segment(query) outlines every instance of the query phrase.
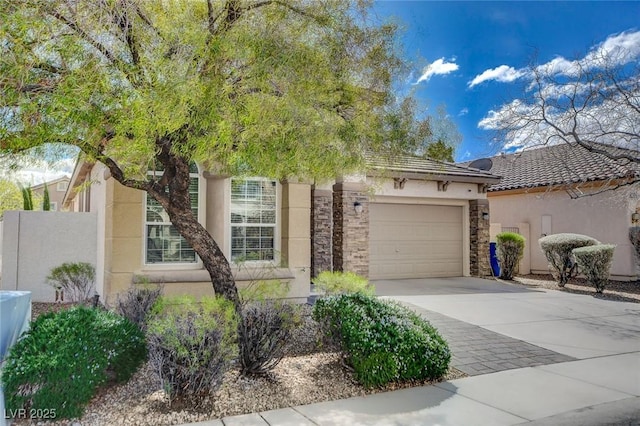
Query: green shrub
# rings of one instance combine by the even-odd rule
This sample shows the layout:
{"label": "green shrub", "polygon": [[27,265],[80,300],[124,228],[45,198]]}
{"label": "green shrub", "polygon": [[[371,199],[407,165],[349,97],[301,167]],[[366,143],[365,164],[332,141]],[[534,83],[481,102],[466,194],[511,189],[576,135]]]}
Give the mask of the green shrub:
{"label": "green shrub", "polygon": [[239,289],[239,295],[240,299],[243,304],[259,301],[263,301],[271,299],[282,299],[287,297],[290,287],[289,283],[278,280],[251,280],[248,286]]}
{"label": "green shrub", "polygon": [[539,239],[539,244],[547,259],[553,275],[560,287],[564,287],[568,280],[577,274],[577,265],[572,255],[572,251],[577,248],[599,244],[599,242],[593,238],[584,235],[567,233],[561,233],[543,237]]}
{"label": "green shrub", "polygon": [[447,343],[429,323],[407,308],[390,301],[384,301],[362,294],[354,293],[330,296],[316,301],[313,313],[314,319],[322,323],[329,334],[339,341],[341,347],[353,368],[356,379],[366,387],[379,386],[395,380],[430,379],[439,378],[447,372],[451,356]]}
{"label": "green shrub", "polygon": [[347,293],[359,293],[373,296],[375,293],[375,287],[369,284],[368,280],[365,278],[352,272],[332,272],[326,271],[321,273],[315,278],[312,281],[316,288],[327,295]]}
{"label": "green shrub", "polygon": [[43,193],[42,210],[45,211],[50,211],[51,209],[50,196],[47,184],[45,181],[44,186]]}
{"label": "green shrub", "polygon": [[92,264],[81,262],[76,263],[65,263],[52,269],[47,277],[47,282],[55,288],[62,291],[72,302],[77,302],[84,303],[94,295],[95,291],[95,269]]}
{"label": "green shrub", "polygon": [[242,309],[242,319],[239,324],[238,333],[238,341],[241,372],[246,375],[264,374],[274,369],[284,356],[284,350],[298,317],[295,306],[281,301],[265,300],[245,304]]}
{"label": "green shrub", "polygon": [[139,328],[124,318],[107,311],[80,306],[71,309],[42,315],[32,323],[29,331],[12,347],[2,371],[2,380],[8,409],[55,410],[57,418],[73,418],[81,416],[85,406],[93,396],[99,386],[111,379],[122,382],[128,380],[145,360],[147,355],[144,336]]}
{"label": "green shrub", "polygon": [[519,263],[524,254],[525,238],[517,233],[507,232],[503,232],[496,236],[497,255],[500,266],[500,278],[507,280],[512,280]]}
{"label": "green shrub", "polygon": [[33,210],[34,207],[33,202],[33,196],[31,187],[21,187],[21,191],[23,199],[23,210],[29,211]]}
{"label": "green shrub", "polygon": [[237,320],[233,304],[225,299],[213,297],[203,297],[199,303],[193,297],[168,298],[162,297],[155,305],[147,325],[147,335],[150,362],[163,390],[167,393],[170,403],[177,398],[185,398],[202,395],[214,390],[221,384],[221,379],[230,362],[237,354],[236,340]]}
{"label": "green shrub", "polygon": [[598,244],[600,245],[588,246],[574,249],[573,254],[582,272],[590,283],[595,287],[597,293],[602,293],[609,279],[609,274],[614,252],[616,246],[608,244]]}

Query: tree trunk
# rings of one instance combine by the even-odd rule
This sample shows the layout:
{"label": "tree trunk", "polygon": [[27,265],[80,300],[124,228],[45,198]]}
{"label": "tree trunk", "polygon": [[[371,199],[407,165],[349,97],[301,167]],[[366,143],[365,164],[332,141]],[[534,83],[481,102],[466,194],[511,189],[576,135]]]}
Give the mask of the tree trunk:
{"label": "tree trunk", "polygon": [[206,229],[201,225],[193,215],[190,205],[184,206],[180,206],[172,203],[167,210],[172,223],[180,233],[187,241],[195,251],[202,261],[209,274],[215,293],[233,302],[238,311],[240,304],[237,289],[233,275],[228,261],[216,242]]}
{"label": "tree trunk", "polygon": [[227,299],[233,303],[237,312],[240,312],[240,303],[237,289],[230,265],[220,248],[208,231],[200,224],[192,212],[189,191],[190,176],[189,171],[189,161],[170,152],[170,144],[165,144],[159,141],[160,152],[156,157],[164,167],[164,172],[160,180],[152,183],[146,188],[147,192],[159,202],[168,214],[171,222],[196,252],[202,261],[209,274],[215,293]]}

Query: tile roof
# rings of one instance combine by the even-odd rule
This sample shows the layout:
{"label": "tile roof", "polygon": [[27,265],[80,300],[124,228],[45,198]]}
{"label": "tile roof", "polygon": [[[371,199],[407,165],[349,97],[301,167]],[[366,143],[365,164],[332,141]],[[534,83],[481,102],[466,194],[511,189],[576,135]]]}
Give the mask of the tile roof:
{"label": "tile roof", "polygon": [[488,182],[497,182],[500,177],[491,172],[470,168],[464,165],[438,161],[422,157],[407,155],[395,155],[391,156],[366,154],[366,161],[371,171],[372,170],[388,171],[429,176],[442,177],[450,176],[459,178],[459,180],[466,178],[472,178],[478,180],[485,180]]}
{"label": "tile roof", "polygon": [[[495,191],[546,186],[606,180],[620,178],[631,178],[640,179],[640,164],[631,162],[627,160],[614,160],[602,154],[592,152],[574,144],[560,144],[522,151],[517,153],[496,156],[491,158],[492,165],[489,171],[503,177],[500,182],[492,185],[488,191]],[[605,150],[613,155],[629,155],[640,160],[640,151],[598,144],[596,148]],[[468,166],[471,163],[462,163]]]}

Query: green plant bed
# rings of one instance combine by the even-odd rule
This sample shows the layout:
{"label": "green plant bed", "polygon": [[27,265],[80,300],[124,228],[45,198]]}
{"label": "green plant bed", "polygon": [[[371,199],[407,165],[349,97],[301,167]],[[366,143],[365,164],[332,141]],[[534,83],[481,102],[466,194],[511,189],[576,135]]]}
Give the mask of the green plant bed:
{"label": "green plant bed", "polygon": [[55,418],[72,418],[81,416],[85,406],[94,395],[98,387],[111,379],[121,382],[128,380],[145,360],[147,354],[144,336],[138,327],[122,317],[108,311],[80,306],[54,313],[43,314],[31,324],[31,328],[12,348],[1,371],[7,410],[31,409],[48,411]]}
{"label": "green plant bed", "polygon": [[314,319],[323,323],[328,334],[338,340],[349,362],[354,369],[356,379],[366,387],[380,386],[393,381],[438,379],[447,373],[451,357],[451,353],[446,342],[432,325],[410,310],[394,302],[380,300],[370,296],[356,293],[339,295],[323,298],[317,301],[313,313]]}

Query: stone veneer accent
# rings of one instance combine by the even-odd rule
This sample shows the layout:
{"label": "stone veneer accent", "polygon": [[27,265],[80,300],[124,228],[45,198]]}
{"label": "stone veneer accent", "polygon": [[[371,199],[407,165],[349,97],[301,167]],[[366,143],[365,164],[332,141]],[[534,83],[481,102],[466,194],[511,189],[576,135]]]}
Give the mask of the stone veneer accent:
{"label": "stone veneer accent", "polygon": [[333,270],[332,253],[332,248],[333,210],[333,194],[331,190],[313,188],[312,193],[311,224],[311,243],[312,247],[311,266],[311,276],[315,277],[321,272]]}
{"label": "stone veneer accent", "polygon": [[[349,271],[367,277],[369,272],[369,199],[364,183],[336,183],[333,187],[333,267],[335,271]],[[354,206],[355,201],[362,205],[363,210],[360,214],[356,214]]]}
{"label": "stone veneer accent", "polygon": [[473,276],[490,276],[491,274],[489,255],[490,246],[490,220],[482,218],[483,213],[489,214],[489,202],[485,199],[478,200],[469,200],[470,228],[470,274]]}

